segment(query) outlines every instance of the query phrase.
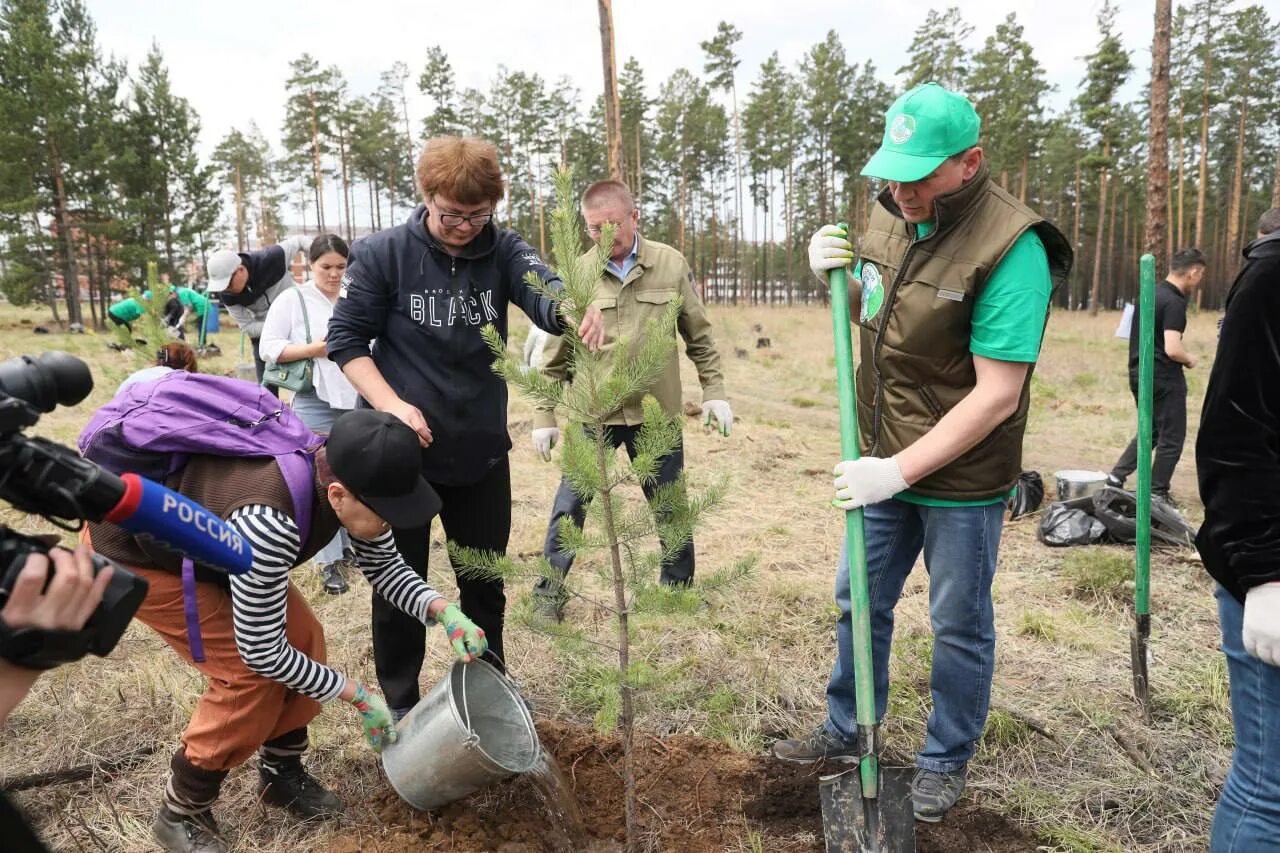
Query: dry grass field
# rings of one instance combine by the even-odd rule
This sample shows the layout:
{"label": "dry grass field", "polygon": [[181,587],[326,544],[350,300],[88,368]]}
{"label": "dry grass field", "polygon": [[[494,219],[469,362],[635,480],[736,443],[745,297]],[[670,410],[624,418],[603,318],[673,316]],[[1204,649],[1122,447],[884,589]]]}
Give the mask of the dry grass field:
{"label": "dry grass field", "polygon": [[[1131,696],[1128,637],[1133,551],[1110,547],[1052,550],[1037,543],[1035,517],[1006,526],[995,590],[999,643],[991,719],[970,772],[969,799],[1025,825],[1045,851],[1186,851],[1204,849],[1214,800],[1229,761],[1232,732],[1211,584],[1192,552],[1161,551],[1153,558],[1153,724],[1143,725]],[[759,558],[754,576],[711,599],[709,609],[670,622],[642,624],[642,652],[671,673],[642,698],[639,724],[647,733],[694,733],[758,754],[778,737],[808,730],[821,719],[833,646],[831,586],[843,520],[830,506],[830,469],[839,456],[830,320],[821,309],[711,308],[737,420],[729,440],[686,420],[686,456],[693,484],[729,477],[726,503],[695,534],[700,572],[753,553]],[[61,668],[45,676],[0,732],[0,777],[9,778],[155,749],[125,769],[84,781],[29,790],[18,797],[56,851],[151,850],[149,830],[171,752],[201,688],[200,678],[136,623],[112,656]],[[1109,468],[1134,429],[1133,406],[1125,378],[1124,341],[1112,337],[1117,314],[1094,317],[1056,313],[1036,375],[1024,467],[1039,470],[1052,490],[1052,472],[1064,468]],[[312,727],[312,769],[347,801],[350,814],[339,827],[308,828],[256,804],[249,768],[231,774],[217,814],[240,851],[327,850],[337,835],[364,837],[373,851],[385,831],[369,801],[384,790],[377,759],[363,744],[354,712],[330,706]],[[92,363],[98,387],[82,406],[49,414],[33,432],[71,444],[90,413],[136,365],[134,356],[108,351],[109,335],[32,335],[47,312],[6,307],[0,313],[0,357],[63,348]],[[898,611],[887,741],[892,752],[908,757],[919,746],[929,705],[927,673],[931,656],[923,566],[912,575]],[[560,659],[545,637],[515,626],[508,633],[509,664],[542,718],[589,722],[594,711],[588,661]],[[529,448],[530,408],[513,399],[510,414],[514,492],[513,556],[538,551],[558,474]],[[314,571],[298,570],[296,577],[326,627],[331,663],[372,683],[367,587],[357,580],[350,595],[326,597]],[[1199,521],[1192,448],[1214,342],[1216,315],[1194,316],[1186,339],[1201,365],[1190,372],[1190,436],[1173,488],[1192,520]],[[202,365],[213,373],[234,368],[237,336],[226,329],[216,338],[227,355]],[[431,684],[448,664],[445,643],[433,635],[424,679]],[[439,541],[432,555],[434,582],[449,595],[454,582]],[[758,836],[744,816],[738,849],[783,849]],[[602,616],[575,600],[566,618],[610,630]],[[22,529],[49,529],[40,520],[4,510],[0,519]],[[687,399],[700,400],[691,366],[682,358]],[[771,349],[754,350],[756,322],[772,340]],[[511,338],[522,342],[526,321],[517,317]]]}

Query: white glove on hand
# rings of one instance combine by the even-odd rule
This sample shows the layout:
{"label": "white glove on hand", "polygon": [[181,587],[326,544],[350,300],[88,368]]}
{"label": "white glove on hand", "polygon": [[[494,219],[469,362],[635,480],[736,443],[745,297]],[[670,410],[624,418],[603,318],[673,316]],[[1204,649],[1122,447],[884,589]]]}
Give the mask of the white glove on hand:
{"label": "white glove on hand", "polygon": [[1245,650],[1251,655],[1272,666],[1280,666],[1280,582],[1271,582],[1250,588],[1246,594],[1244,609],[1242,639]]}
{"label": "white glove on hand", "polygon": [[834,506],[847,511],[888,500],[909,487],[895,458],[864,457],[857,460],[843,460],[833,468],[835,495]]}
{"label": "white glove on hand", "polygon": [[560,429],[556,427],[533,428],[532,435],[533,448],[544,461],[551,462],[551,452],[560,437]]}
{"label": "white glove on hand", "polygon": [[810,269],[823,285],[828,285],[828,271],[849,266],[853,263],[853,248],[847,238],[847,232],[836,225],[823,225],[812,237],[808,249]]}
{"label": "white glove on hand", "polygon": [[711,426],[714,419],[722,435],[728,437],[731,431],[733,423],[733,415],[729,402],[722,400],[706,400],[702,405],[704,416],[704,426]]}

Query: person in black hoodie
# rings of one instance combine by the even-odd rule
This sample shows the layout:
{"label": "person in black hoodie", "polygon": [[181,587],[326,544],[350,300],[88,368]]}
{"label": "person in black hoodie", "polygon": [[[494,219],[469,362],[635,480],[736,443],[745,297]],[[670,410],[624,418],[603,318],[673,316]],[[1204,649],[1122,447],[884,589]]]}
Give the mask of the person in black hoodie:
{"label": "person in black hoodie", "polygon": [[1275,850],[1280,836],[1280,668],[1280,379],[1280,230],[1253,241],[1244,251],[1246,262],[1228,296],[1224,323],[1206,394],[1196,448],[1197,470],[1205,517],[1196,540],[1205,567],[1216,580],[1223,650],[1227,658],[1236,746],[1231,767],[1214,818],[1211,842],[1212,852]]}
{"label": "person in black hoodie", "polygon": [[[416,181],[425,200],[404,223],[354,243],[328,332],[327,351],[361,394],[360,404],[395,415],[419,433],[424,476],[443,500],[440,517],[447,538],[456,544],[504,555],[511,530],[511,494],[506,383],[491,370],[493,359],[480,330],[492,323],[506,340],[508,303],[518,305],[537,327],[558,336],[567,328],[554,303],[524,281],[530,271],[555,288],[560,282],[519,234],[491,222],[504,185],[495,146],[477,138],[437,137],[427,142],[416,166]],[[375,594],[373,600],[373,644],[377,676],[393,713],[401,717],[418,702],[425,629]],[[461,606],[486,633],[493,662],[502,667],[505,597],[502,582],[458,576]],[[428,526],[395,530],[396,545],[408,564],[426,578],[430,530]],[[576,333],[592,350],[604,342],[603,318],[598,308],[590,307]]]}

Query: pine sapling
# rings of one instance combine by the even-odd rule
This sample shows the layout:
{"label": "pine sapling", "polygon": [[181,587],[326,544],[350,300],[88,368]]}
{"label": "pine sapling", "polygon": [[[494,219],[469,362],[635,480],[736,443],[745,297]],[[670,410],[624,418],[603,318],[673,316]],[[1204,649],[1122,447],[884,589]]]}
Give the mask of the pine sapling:
{"label": "pine sapling", "polygon": [[[589,656],[592,649],[604,648],[616,654],[616,667],[584,666],[580,672],[599,701],[596,723],[604,732],[617,727],[622,737],[628,850],[638,847],[636,782],[633,751],[636,691],[660,680],[652,662],[633,656],[637,612],[673,613],[694,611],[705,594],[748,574],[752,561],[747,558],[684,589],[661,586],[653,580],[659,566],[685,548],[700,516],[719,502],[725,490],[721,482],[691,496],[684,478],[655,488],[661,462],[681,445],[681,423],[648,394],[642,400],[643,422],[636,437],[634,459],[621,461],[608,436],[608,423],[625,404],[653,386],[676,352],[676,324],[681,305],[678,296],[633,339],[619,337],[598,352],[592,352],[575,333],[593,300],[612,245],[614,228],[607,225],[595,246],[581,253],[581,225],[573,195],[571,172],[562,169],[556,176],[557,205],[552,216],[553,270],[564,285],[553,290],[531,272],[527,283],[555,302],[565,321],[572,384],[557,382],[537,370],[524,372],[495,327],[488,326],[482,331],[495,357],[494,370],[538,408],[557,411],[568,419],[560,455],[562,474],[587,505],[587,520],[581,528],[566,517],[559,526],[560,550],[575,556],[599,550],[608,554],[605,597],[595,597],[581,585],[582,571],[567,579],[542,556],[532,567],[496,555],[450,545],[451,558],[464,574],[512,580],[542,577],[561,596],[581,599],[616,619],[613,642],[589,636],[582,627],[539,620],[523,612],[531,626],[554,637],[573,657]],[[636,507],[620,491],[640,486],[652,492],[648,504]],[[650,546],[656,536],[661,547],[655,552]]]}

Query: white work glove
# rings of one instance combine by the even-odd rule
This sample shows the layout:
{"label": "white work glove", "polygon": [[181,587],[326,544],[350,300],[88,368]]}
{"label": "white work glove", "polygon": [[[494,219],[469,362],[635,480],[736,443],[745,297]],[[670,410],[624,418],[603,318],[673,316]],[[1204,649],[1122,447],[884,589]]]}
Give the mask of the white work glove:
{"label": "white work glove", "polygon": [[542,428],[534,428],[532,432],[532,441],[534,449],[544,461],[551,461],[551,452],[560,437],[560,431],[558,427],[544,427]]}
{"label": "white work glove", "polygon": [[1242,641],[1246,651],[1263,662],[1275,666],[1280,666],[1280,582],[1269,582],[1249,589],[1246,595],[1244,607]]}
{"label": "white work glove", "polygon": [[710,427],[714,419],[722,436],[729,437],[733,424],[733,415],[729,402],[722,400],[705,400],[702,406],[704,415],[704,426]]}
{"label": "white work glove", "polygon": [[849,266],[853,263],[853,248],[847,238],[847,232],[839,226],[828,224],[821,227],[812,237],[808,247],[810,269],[823,285],[828,285],[828,271]]}
{"label": "white work glove", "polygon": [[833,468],[835,495],[834,506],[847,511],[888,500],[909,487],[895,458],[864,457],[857,460],[843,460]]}

